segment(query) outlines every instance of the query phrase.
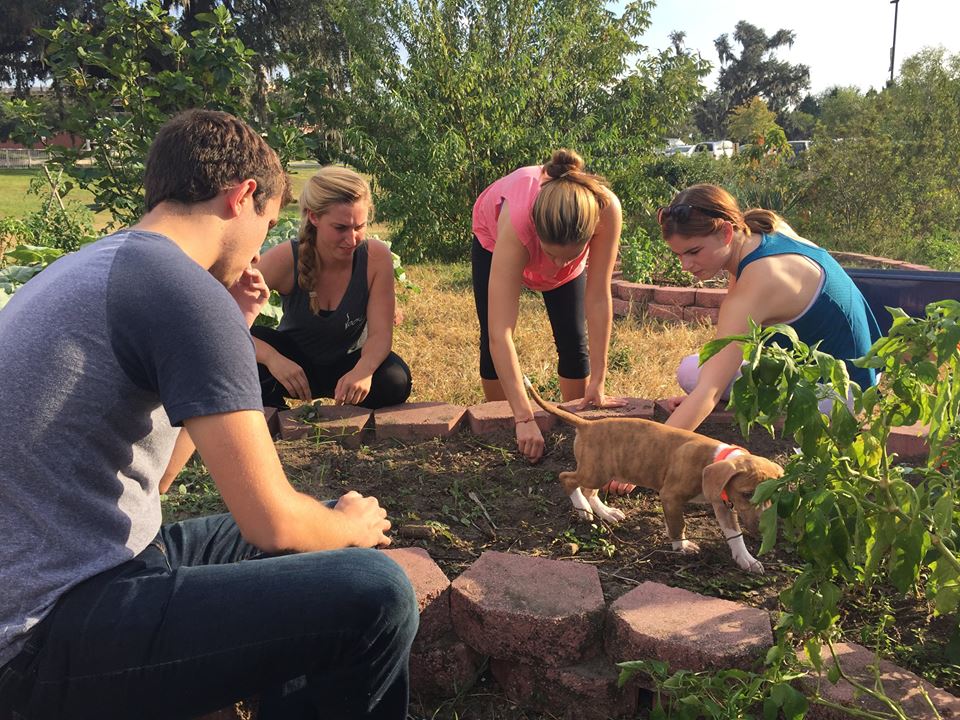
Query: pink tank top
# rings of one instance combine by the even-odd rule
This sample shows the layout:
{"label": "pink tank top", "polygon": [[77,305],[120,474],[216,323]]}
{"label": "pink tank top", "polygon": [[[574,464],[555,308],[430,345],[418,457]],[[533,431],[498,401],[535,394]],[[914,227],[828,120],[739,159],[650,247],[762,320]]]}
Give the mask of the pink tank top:
{"label": "pink tank top", "polygon": [[529,259],[523,270],[522,277],[523,284],[531,290],[542,291],[554,289],[579,276],[584,270],[589,250],[588,242],[582,253],[565,265],[558,267],[548,255],[542,251],[540,241],[535,229],[532,217],[532,208],[540,188],[541,166],[523,167],[496,181],[482,192],[474,205],[472,229],[482,247],[493,253],[496,244],[497,223],[504,201],[509,208],[511,223],[521,243],[529,253]]}

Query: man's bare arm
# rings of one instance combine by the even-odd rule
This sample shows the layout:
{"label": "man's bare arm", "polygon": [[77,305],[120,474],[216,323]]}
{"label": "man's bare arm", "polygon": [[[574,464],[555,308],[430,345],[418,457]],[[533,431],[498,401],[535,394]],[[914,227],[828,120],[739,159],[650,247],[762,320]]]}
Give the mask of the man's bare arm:
{"label": "man's bare arm", "polygon": [[294,489],[286,478],[271,438],[262,411],[248,410],[224,413],[188,419],[184,424],[245,539],[266,552],[325,550],[350,546],[369,547],[389,544],[390,540],[385,534],[391,528],[385,512],[374,497],[363,497],[356,493],[348,493],[340,499],[335,509],[331,509],[313,498]]}

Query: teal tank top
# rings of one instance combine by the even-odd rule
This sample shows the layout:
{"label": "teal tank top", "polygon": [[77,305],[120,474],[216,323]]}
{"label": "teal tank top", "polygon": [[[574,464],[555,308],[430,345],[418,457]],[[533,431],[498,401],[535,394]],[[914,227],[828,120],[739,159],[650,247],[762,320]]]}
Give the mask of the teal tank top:
{"label": "teal tank top", "polygon": [[[876,385],[876,370],[855,367],[851,361],[865,355],[872,345],[881,335],[877,322],[864,297],[853,281],[831,255],[822,248],[801,242],[781,233],[762,234],[760,246],[741,260],[737,269],[737,279],[746,266],[762,258],[786,254],[797,254],[808,258],[820,266],[824,273],[822,288],[812,304],[800,317],[789,323],[803,343],[812,345],[821,340],[820,350],[844,361],[851,379],[863,388]],[[778,338],[781,343],[789,341],[785,338]]]}

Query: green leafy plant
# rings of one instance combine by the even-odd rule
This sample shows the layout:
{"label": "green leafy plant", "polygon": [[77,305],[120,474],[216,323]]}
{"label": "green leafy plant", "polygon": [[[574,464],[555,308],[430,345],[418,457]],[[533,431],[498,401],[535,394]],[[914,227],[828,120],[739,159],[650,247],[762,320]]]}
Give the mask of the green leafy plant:
{"label": "green leafy plant", "polygon": [[111,0],[102,6],[105,22],[100,30],[77,19],[62,20],[54,27],[34,31],[46,41],[45,61],[70,110],[51,128],[48,114],[42,112],[34,100],[14,100],[6,108],[18,121],[14,138],[28,145],[64,130],[82,141],[77,147],[50,146],[51,167],[67,176],[70,184],[92,191],[95,211],[108,210],[112,216],[111,227],[132,224],[142,212],[142,163],[159,127],[174,113],[192,107],[213,107],[244,115],[250,90],[252,53],[236,38],[230,15],[222,5],[195,16],[199,26],[186,37],[177,32],[175,18],[159,0],[133,3]]}
{"label": "green leafy plant", "polygon": [[621,686],[637,673],[645,673],[657,687],[654,705],[649,716],[650,720],[666,720],[671,717],[680,720],[741,720],[758,717],[797,720],[803,718],[808,708],[808,700],[788,682],[799,677],[803,673],[761,673],[737,669],[709,672],[680,671],[670,674],[668,664],[654,659],[617,663],[621,671],[618,682]]}
{"label": "green leafy plant", "polygon": [[595,552],[608,558],[615,557],[617,550],[616,544],[610,540],[611,533],[608,527],[601,523],[590,523],[590,535],[582,537],[571,529],[566,529],[559,538],[563,542],[574,544],[581,550]]}
{"label": "green leafy plant", "polygon": [[683,271],[677,259],[659,239],[653,240],[644,228],[636,225],[630,225],[623,235],[620,246],[620,260],[624,278],[630,282],[647,283],[664,283],[676,285],[689,285],[693,280],[692,276]]}
{"label": "green leafy plant", "polygon": [[[900,593],[925,593],[934,612],[951,618],[956,635],[956,615],[960,601],[960,453],[958,415],[960,411],[960,303],[950,300],[929,304],[924,318],[911,318],[894,308],[892,329],[856,364],[882,371],[882,385],[863,389],[850,381],[844,363],[800,341],[788,325],[761,328],[754,323],[747,334],[710,341],[700,353],[703,362],[731,342],[743,342],[745,365],[732,390],[732,404],[743,433],[758,425],[772,432],[781,420],[783,434],[795,438],[801,451],[786,464],[784,476],[761,484],[753,500],[772,504],[761,516],[762,555],[776,544],[779,529],[805,563],[794,584],[781,595],[785,610],[777,626],[780,645],[801,642],[813,667],[819,670],[824,646],[831,652],[839,632],[840,604],[845,594],[890,586]],[[896,465],[886,446],[891,428],[920,422],[929,427],[929,456],[919,468]],[[879,690],[853,684],[885,705],[895,718],[906,718],[899,706]],[[784,350],[775,340],[778,335],[788,337],[793,347]],[[818,406],[824,399],[832,403],[827,413]]]}
{"label": "green leafy plant", "polygon": [[64,251],[59,248],[29,245],[19,245],[15,248],[5,253],[4,258],[13,261],[0,268],[0,308],[4,307],[18,289],[50,264],[63,255]]}
{"label": "green leafy plant", "polygon": [[[521,165],[543,163],[553,148],[572,147],[581,153],[593,171],[605,173],[622,165],[622,157],[647,153],[659,144],[663,128],[677,122],[700,93],[699,79],[707,67],[696,55],[671,50],[649,57],[638,41],[649,22],[650,2],[629,2],[618,16],[598,0],[519,0],[515,2],[450,0],[427,4],[392,0],[383,4],[386,22],[380,50],[353,53],[351,60],[350,126],[344,130],[349,163],[377,178],[379,216],[393,224],[394,248],[406,259],[463,260],[469,252],[471,207],[481,191],[490,183]],[[372,29],[351,16],[352,10],[338,20],[351,46],[362,45]]]}
{"label": "green leafy plant", "polygon": [[71,203],[62,207],[56,206],[46,209],[38,210],[21,218],[8,217],[0,220],[0,237],[10,238],[16,244],[51,247],[66,251],[73,251],[96,239],[92,214],[81,206]]}

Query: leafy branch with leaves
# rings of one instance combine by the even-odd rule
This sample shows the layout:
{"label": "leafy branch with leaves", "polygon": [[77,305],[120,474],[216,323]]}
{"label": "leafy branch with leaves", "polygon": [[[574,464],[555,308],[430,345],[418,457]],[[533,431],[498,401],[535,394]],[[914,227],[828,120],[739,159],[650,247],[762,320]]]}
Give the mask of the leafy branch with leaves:
{"label": "leafy branch with leaves", "polygon": [[[761,517],[762,554],[776,545],[778,529],[805,562],[793,586],[781,594],[785,610],[778,625],[778,639],[783,649],[802,642],[808,660],[819,671],[824,645],[833,654],[833,643],[841,637],[840,605],[845,593],[893,589],[902,594],[925,594],[934,613],[950,617],[956,634],[960,587],[960,495],[960,445],[956,443],[960,430],[960,303],[949,300],[928,305],[925,318],[911,318],[898,309],[890,309],[894,319],[888,336],[880,338],[856,364],[882,372],[880,385],[863,389],[850,381],[845,363],[801,342],[789,326],[752,327],[748,334],[711,341],[701,351],[701,363],[732,342],[743,342],[745,365],[733,388],[731,403],[743,433],[758,425],[773,433],[782,420],[782,433],[797,440],[801,451],[787,463],[783,477],[765,482],[757,490],[754,501],[772,503]],[[919,423],[928,428],[929,455],[920,468],[897,463],[887,448],[891,429]],[[875,689],[858,686],[858,691],[873,695],[896,717],[907,718],[894,701]],[[783,349],[776,338],[788,337],[791,349]]]}

